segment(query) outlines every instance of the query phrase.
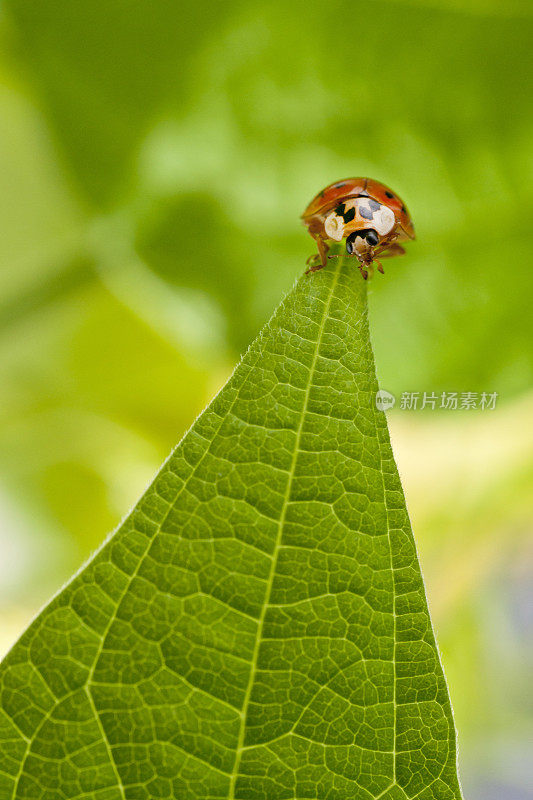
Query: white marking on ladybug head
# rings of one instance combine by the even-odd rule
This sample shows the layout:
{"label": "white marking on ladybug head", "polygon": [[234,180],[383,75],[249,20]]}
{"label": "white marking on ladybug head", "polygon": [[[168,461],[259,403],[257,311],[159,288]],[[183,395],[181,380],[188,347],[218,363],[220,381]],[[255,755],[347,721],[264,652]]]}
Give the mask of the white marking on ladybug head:
{"label": "white marking on ladybug head", "polygon": [[380,236],[385,236],[392,230],[396,222],[395,214],[388,206],[381,205],[379,209],[374,212],[372,220],[372,224],[374,228]]}
{"label": "white marking on ladybug head", "polygon": [[327,216],[324,223],[325,232],[330,239],[340,242],[344,237],[344,221],[342,217],[337,215],[334,211]]}

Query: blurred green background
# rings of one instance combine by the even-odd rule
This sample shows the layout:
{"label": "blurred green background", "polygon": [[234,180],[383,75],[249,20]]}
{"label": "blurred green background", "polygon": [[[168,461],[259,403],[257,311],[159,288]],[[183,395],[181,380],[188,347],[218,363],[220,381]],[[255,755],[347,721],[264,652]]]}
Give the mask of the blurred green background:
{"label": "blurred green background", "polygon": [[409,204],[419,235],[404,259],[391,260],[370,285],[371,322],[381,385],[399,397],[403,391],[499,392],[495,411],[391,411],[391,433],[420,551],[432,611],[460,732],[460,767],[467,800],[524,800],[531,795],[533,578],[532,509],[533,438],[532,335],[533,261],[529,233],[533,210],[532,3],[528,0],[399,0],[363,2],[172,2],[165,0],[11,0],[0,5],[0,266],[0,647],[5,652],[30,619],[121,519],[172,447],[230,373],[231,368],[302,269],[314,246],[297,218],[311,197],[333,179],[366,174],[390,184]]}

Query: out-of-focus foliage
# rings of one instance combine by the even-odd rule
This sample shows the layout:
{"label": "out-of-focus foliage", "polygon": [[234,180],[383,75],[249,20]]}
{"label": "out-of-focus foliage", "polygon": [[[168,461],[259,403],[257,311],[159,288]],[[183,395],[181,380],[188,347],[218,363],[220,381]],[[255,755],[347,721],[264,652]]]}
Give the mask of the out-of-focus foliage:
{"label": "out-of-focus foliage", "polygon": [[178,437],[200,411],[314,250],[297,217],[316,190],[337,177],[366,174],[388,182],[406,199],[419,233],[406,258],[390,261],[371,286],[372,330],[381,385],[392,391],[498,391],[498,410],[472,417],[472,412],[399,412],[392,424],[393,441],[420,545],[460,734],[462,775],[468,800],[526,798],[526,741],[532,737],[532,713],[523,699],[527,678],[531,559],[527,541],[533,446],[526,437],[533,356],[531,313],[533,274],[528,232],[533,210],[533,106],[531,102],[533,9],[529,0],[400,0],[344,3],[280,2],[174,3],[169,1],[9,0],[1,7],[0,116],[0,578],[5,646],[31,614],[119,520]]}

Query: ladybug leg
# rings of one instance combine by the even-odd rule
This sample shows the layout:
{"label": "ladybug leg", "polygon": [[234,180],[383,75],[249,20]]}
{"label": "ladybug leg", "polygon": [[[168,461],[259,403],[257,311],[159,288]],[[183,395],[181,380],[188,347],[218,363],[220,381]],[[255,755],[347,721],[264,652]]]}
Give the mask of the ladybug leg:
{"label": "ladybug leg", "polygon": [[[315,263],[306,270],[305,274],[307,275],[314,272],[321,270],[323,268],[321,263],[320,262],[316,263]],[[317,256],[313,257],[317,259]]]}
{"label": "ladybug leg", "polygon": [[316,237],[315,239],[318,249],[318,253],[309,258],[306,263],[309,267],[305,274],[308,274],[319,270],[325,267],[327,263],[327,254],[330,246],[320,238]]}
{"label": "ladybug leg", "polygon": [[381,263],[377,261],[376,263],[377,267],[377,270],[382,274],[384,274],[384,270],[382,265]]}
{"label": "ladybug leg", "polygon": [[317,238],[317,244],[322,268],[325,267],[327,263],[327,254],[329,250],[329,246],[323,239]]}
{"label": "ladybug leg", "polygon": [[362,262],[358,260],[358,267],[361,273],[362,277],[366,280],[368,279],[369,273]]}
{"label": "ladybug leg", "polygon": [[308,268],[304,274],[309,274],[313,272],[317,271],[323,268],[323,266],[320,260],[320,256],[318,254],[314,254],[307,259],[306,264]]}
{"label": "ladybug leg", "polygon": [[375,254],[383,258],[393,257],[405,254],[405,249],[400,245],[396,243],[392,243],[390,244],[386,244],[381,248],[376,248]]}

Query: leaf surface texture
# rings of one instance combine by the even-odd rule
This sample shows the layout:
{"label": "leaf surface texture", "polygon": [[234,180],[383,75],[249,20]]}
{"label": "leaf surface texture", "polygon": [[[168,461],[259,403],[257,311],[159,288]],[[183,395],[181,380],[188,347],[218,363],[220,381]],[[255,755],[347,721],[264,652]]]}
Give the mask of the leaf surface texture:
{"label": "leaf surface texture", "polygon": [[405,800],[459,800],[453,716],[432,630],[413,538],[383,414],[375,408],[376,378],[367,322],[366,285],[351,265],[338,260],[335,267],[300,279],[241,361],[227,384],[173,452],[138,505],[90,562],[39,615],[4,661],[0,674],[0,800],[74,798],[105,800],[176,798],[187,800]]}

